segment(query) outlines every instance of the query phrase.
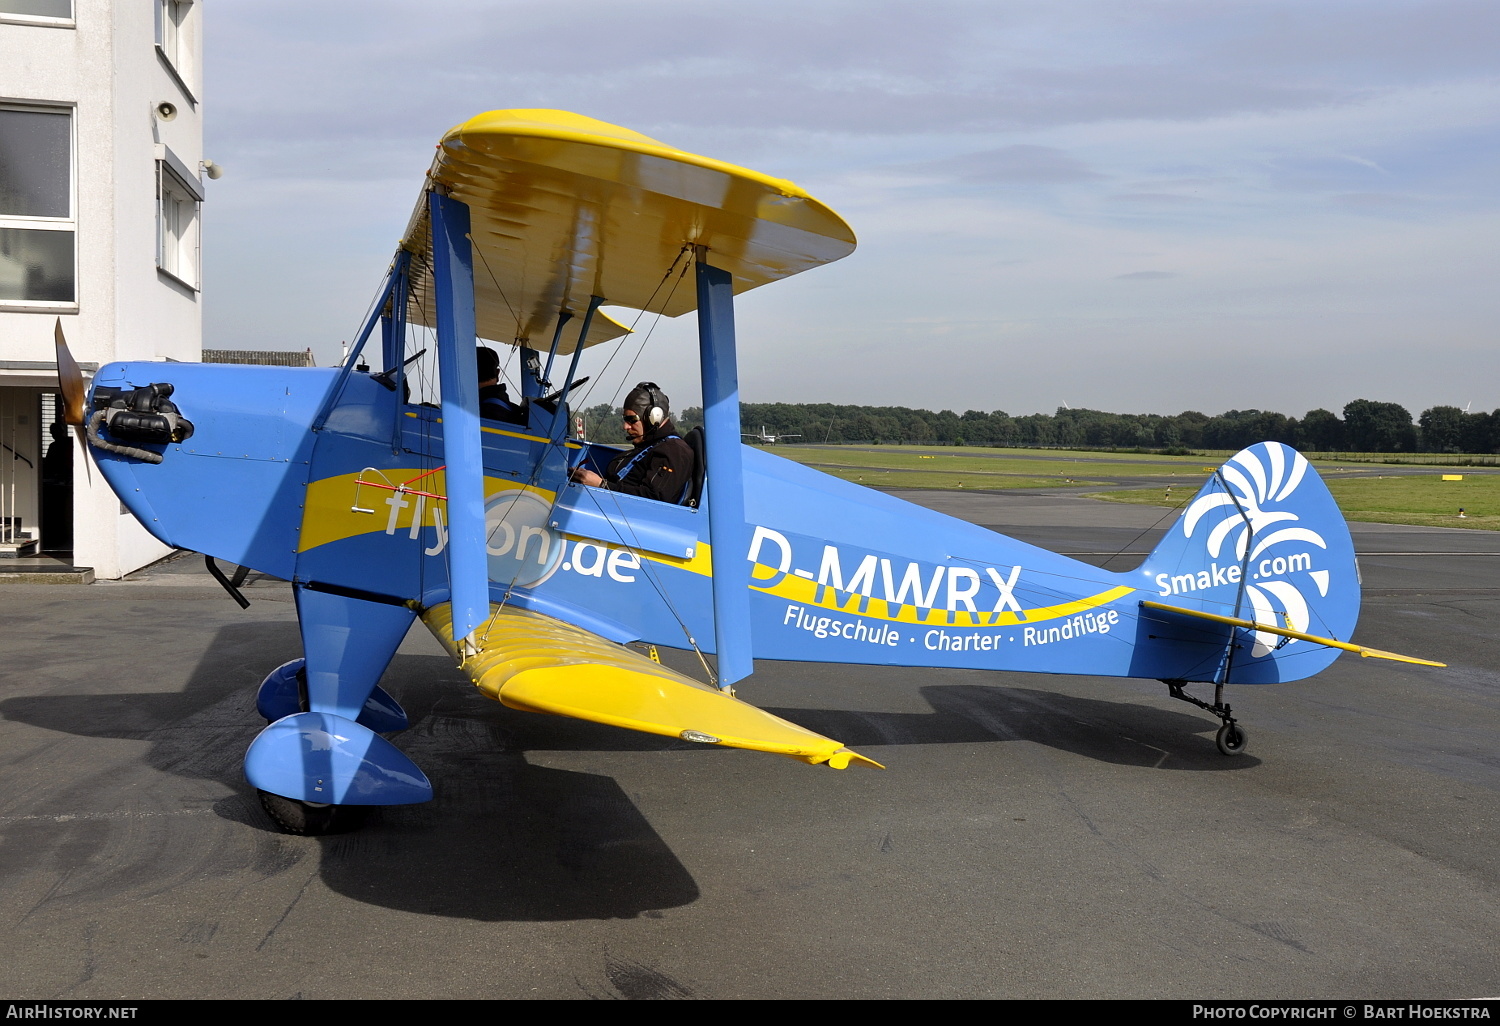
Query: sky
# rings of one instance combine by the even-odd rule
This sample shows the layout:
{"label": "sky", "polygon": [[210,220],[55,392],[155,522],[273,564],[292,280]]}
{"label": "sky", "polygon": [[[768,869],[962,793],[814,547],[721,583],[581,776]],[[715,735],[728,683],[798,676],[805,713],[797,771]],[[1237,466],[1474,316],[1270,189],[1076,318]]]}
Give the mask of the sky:
{"label": "sky", "polygon": [[[747,402],[828,402],[1035,414],[1067,405],[1134,414],[1261,408],[1295,416],[1364,398],[1406,405],[1500,408],[1500,3],[1450,0],[1072,2],[763,0],[755,5],[673,0],[418,3],[405,0],[210,0],[204,4],[205,156],[226,168],[203,207],[205,345],[212,348],[305,349],[330,364],[357,330],[409,217],[437,141],[449,127],[490,108],[562,108],[625,126],[674,146],[791,179],[844,216],[860,240],[845,260],[748,293],[737,301],[741,396]],[[640,377],[658,380],[679,408],[697,403],[696,328],[691,315],[671,321],[642,320],[587,401],[615,401]],[[589,351],[580,373],[601,371],[609,345]]]}

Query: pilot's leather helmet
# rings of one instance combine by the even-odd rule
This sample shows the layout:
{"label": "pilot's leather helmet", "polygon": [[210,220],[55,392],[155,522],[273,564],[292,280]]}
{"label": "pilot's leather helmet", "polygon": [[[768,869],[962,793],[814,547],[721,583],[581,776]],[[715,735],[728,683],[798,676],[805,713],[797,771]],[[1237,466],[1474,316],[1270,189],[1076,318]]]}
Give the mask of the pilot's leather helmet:
{"label": "pilot's leather helmet", "polygon": [[476,352],[476,365],[478,381],[482,382],[497,378],[499,373],[500,362],[498,353],[493,349],[480,346]]}
{"label": "pilot's leather helmet", "polygon": [[649,428],[654,428],[666,421],[670,415],[669,399],[654,382],[641,382],[628,394],[623,404],[625,410],[635,412]]}

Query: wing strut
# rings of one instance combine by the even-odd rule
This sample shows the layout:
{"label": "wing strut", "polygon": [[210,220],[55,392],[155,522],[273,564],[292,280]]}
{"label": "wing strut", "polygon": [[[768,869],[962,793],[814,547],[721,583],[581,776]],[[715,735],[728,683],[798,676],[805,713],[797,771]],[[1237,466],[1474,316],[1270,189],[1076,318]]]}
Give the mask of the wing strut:
{"label": "wing strut", "polygon": [[754,671],[750,627],[748,540],[745,518],[733,298],[733,277],[730,272],[709,265],[707,248],[700,246],[695,253],[706,461],[709,472],[709,518],[715,634],[719,687],[725,690]]}
{"label": "wing strut", "polygon": [[[559,315],[545,366],[540,376],[541,381],[545,383],[544,387],[550,387],[550,377],[552,365],[561,341],[564,328],[573,315],[569,310],[562,310]],[[587,331],[587,323],[583,332],[579,337],[578,348],[583,346]],[[590,314],[590,320],[593,311],[591,307]]]}
{"label": "wing strut", "polygon": [[470,636],[489,615],[488,561],[486,549],[482,445],[479,418],[472,252],[469,207],[434,190],[428,193],[431,225],[444,450],[447,509],[449,519],[447,553],[455,640],[461,651],[472,642]]}
{"label": "wing strut", "polygon": [[346,383],[376,325],[381,323],[383,344],[388,334],[384,326],[384,310],[394,291],[406,281],[406,274],[411,255],[404,250],[399,250],[381,287],[380,293],[358,335],[355,343],[344,360],[338,377],[326,397],[311,426],[312,431],[320,431],[340,400]]}
{"label": "wing strut", "polygon": [[[580,358],[585,346],[585,340],[599,306],[603,303],[603,298],[596,295],[591,297],[567,371],[562,388],[556,392],[556,407],[550,438],[554,445],[560,442],[567,432],[568,412],[567,400],[573,384]],[[554,339],[553,352],[555,353],[558,344]],[[559,335],[563,320],[559,318]],[[549,356],[549,368],[552,363]]]}

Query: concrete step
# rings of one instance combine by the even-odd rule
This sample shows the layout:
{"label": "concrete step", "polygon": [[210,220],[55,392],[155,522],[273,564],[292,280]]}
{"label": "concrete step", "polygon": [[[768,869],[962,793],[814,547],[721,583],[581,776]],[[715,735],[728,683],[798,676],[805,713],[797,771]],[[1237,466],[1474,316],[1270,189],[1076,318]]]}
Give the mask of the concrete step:
{"label": "concrete step", "polygon": [[92,584],[95,580],[94,570],[90,567],[75,567],[58,564],[48,566],[26,565],[10,565],[0,562],[0,585],[18,584],[35,585],[68,584]]}

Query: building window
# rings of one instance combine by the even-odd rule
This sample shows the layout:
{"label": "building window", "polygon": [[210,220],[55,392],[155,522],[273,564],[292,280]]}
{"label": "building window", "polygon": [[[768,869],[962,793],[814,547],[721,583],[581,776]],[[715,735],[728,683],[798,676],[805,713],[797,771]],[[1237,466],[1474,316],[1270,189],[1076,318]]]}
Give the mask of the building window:
{"label": "building window", "polygon": [[72,0],[0,0],[0,20],[24,23],[51,24],[67,23],[71,24],[73,19]]}
{"label": "building window", "polygon": [[156,43],[162,54],[172,66],[180,71],[183,67],[183,62],[186,52],[182,45],[184,41],[184,25],[191,6],[191,0],[156,0]]}
{"label": "building window", "polygon": [[0,305],[21,304],[48,307],[75,305],[77,296],[72,112],[67,108],[0,105]]}
{"label": "building window", "polygon": [[174,169],[175,159],[169,158],[157,161],[158,181],[158,267],[191,288],[198,289],[199,230],[201,190],[193,185],[189,176]]}
{"label": "building window", "polygon": [[193,60],[194,53],[193,38],[194,27],[191,21],[192,0],[155,0],[156,47],[157,53],[168,74],[191,102],[197,103],[190,81],[194,73]]}

